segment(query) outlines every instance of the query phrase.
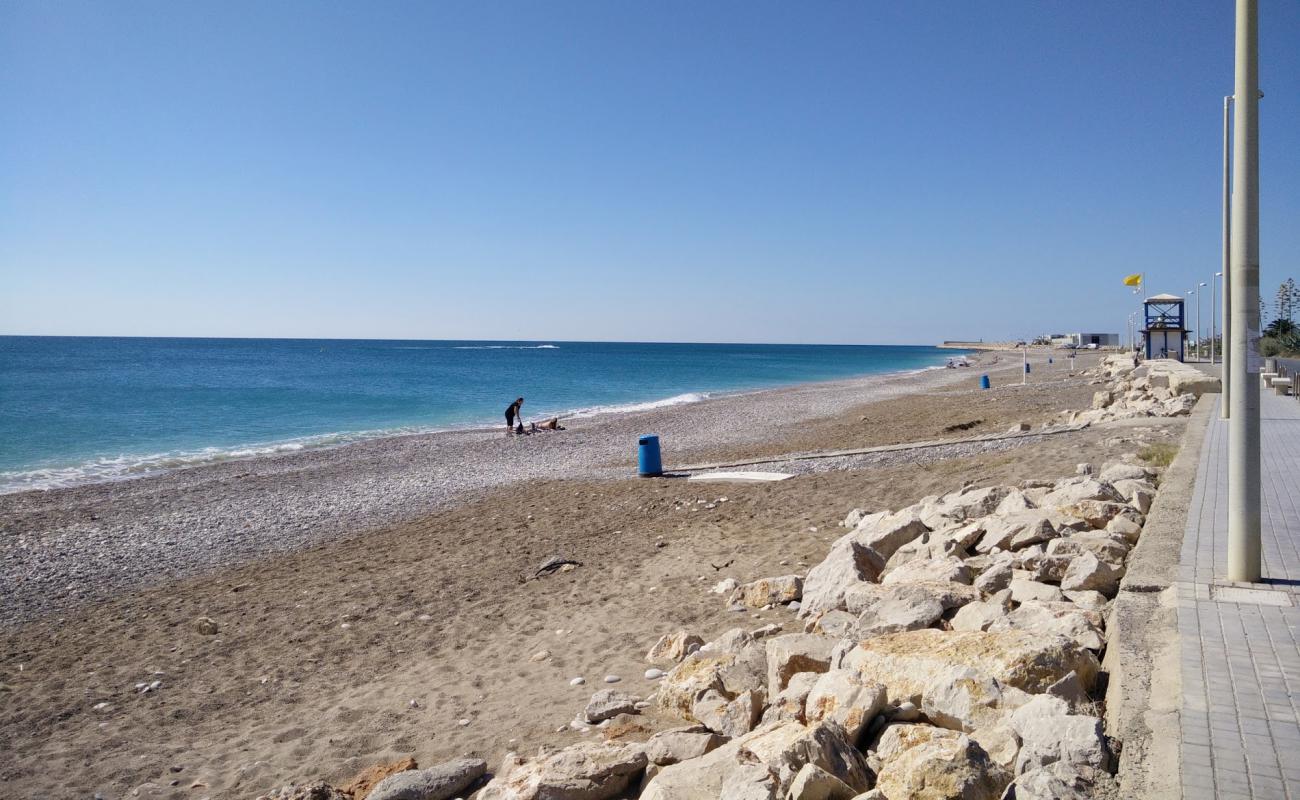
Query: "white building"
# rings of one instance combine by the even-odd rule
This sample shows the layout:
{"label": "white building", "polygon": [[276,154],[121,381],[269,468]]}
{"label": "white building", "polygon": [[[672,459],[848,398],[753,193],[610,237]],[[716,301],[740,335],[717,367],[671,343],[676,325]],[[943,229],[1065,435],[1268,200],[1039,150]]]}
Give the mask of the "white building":
{"label": "white building", "polygon": [[1120,334],[1116,333],[1081,333],[1053,334],[1051,338],[1051,345],[1058,346],[1087,347],[1091,345],[1099,348],[1104,347],[1119,347],[1121,343]]}

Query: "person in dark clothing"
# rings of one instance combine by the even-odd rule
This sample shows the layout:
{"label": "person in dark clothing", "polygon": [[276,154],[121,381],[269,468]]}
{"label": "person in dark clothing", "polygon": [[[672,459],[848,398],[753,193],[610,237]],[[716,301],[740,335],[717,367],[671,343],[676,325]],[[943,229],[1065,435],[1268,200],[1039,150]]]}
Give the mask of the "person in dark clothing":
{"label": "person in dark clothing", "polygon": [[520,422],[522,427],[521,412],[521,407],[524,401],[524,397],[520,397],[506,409],[505,414],[507,433],[515,432],[515,422],[516,418],[520,418]]}

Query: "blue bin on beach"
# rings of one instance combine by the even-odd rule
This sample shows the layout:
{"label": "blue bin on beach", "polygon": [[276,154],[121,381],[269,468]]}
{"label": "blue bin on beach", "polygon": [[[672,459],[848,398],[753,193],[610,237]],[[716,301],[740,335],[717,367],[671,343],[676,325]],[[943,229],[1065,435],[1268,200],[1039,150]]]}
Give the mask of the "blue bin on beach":
{"label": "blue bin on beach", "polygon": [[659,437],[654,435],[646,435],[639,438],[638,464],[638,475],[642,477],[654,477],[662,475],[662,467]]}
{"label": "blue bin on beach", "polygon": [[989,376],[986,374],[981,376],[980,381],[980,387],[983,391],[991,388]]}
{"label": "blue bin on beach", "polygon": [[1025,361],[1024,367],[1024,371],[1027,375],[1031,373],[1031,367],[1029,363]]}

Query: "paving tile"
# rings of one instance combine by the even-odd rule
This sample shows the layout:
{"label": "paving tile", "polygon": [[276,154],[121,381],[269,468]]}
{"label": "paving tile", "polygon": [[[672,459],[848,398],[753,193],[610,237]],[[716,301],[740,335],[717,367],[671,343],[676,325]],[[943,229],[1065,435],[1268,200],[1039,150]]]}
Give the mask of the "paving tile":
{"label": "paving tile", "polygon": [[1262,525],[1261,536],[1265,581],[1261,586],[1226,582],[1227,424],[1214,413],[1203,444],[1180,557],[1177,613],[1184,698],[1181,718],[1184,797],[1300,799],[1300,481],[1300,402],[1261,392]]}

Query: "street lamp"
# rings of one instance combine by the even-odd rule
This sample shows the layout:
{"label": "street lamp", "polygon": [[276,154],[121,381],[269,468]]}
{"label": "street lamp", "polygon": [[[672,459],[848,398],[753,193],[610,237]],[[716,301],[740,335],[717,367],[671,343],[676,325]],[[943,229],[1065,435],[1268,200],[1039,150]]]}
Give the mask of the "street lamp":
{"label": "street lamp", "polygon": [[[1217,301],[1216,296],[1218,288],[1218,280],[1211,280],[1212,295],[1211,312],[1212,317],[1210,351],[1211,364],[1216,364],[1216,342],[1218,338],[1217,323]],[[1223,274],[1222,272],[1216,272],[1213,277],[1220,280]]]}
{"label": "street lamp", "polygon": [[1204,282],[1198,283],[1197,300],[1197,313],[1196,320],[1197,324],[1196,335],[1196,353],[1198,362],[1203,361],[1202,352],[1202,341],[1201,337],[1203,329],[1201,315],[1201,296],[1203,292],[1203,288],[1208,284]]}
{"label": "street lamp", "polygon": [[[1187,290],[1187,295],[1190,301],[1191,296],[1198,293],[1195,289]],[[1195,332],[1196,347],[1199,352],[1199,331]],[[1199,295],[1197,295],[1197,304],[1199,309]],[[1184,319],[1184,324],[1187,322]],[[1198,318],[1199,316],[1199,310],[1198,311]],[[1199,326],[1199,320],[1198,322],[1198,328]]]}
{"label": "street lamp", "polygon": [[1230,419],[1231,395],[1231,349],[1229,345],[1232,327],[1231,283],[1231,246],[1232,218],[1231,214],[1232,160],[1231,142],[1232,130],[1231,112],[1234,99],[1232,95],[1224,97],[1223,108],[1222,240],[1222,250],[1221,267],[1223,278],[1221,297],[1222,306],[1221,389],[1220,405],[1222,419]]}
{"label": "street lamp", "polygon": [[1233,154],[1231,209],[1231,268],[1227,270],[1231,295],[1231,315],[1226,318],[1230,333],[1231,370],[1226,374],[1231,388],[1228,428],[1228,495],[1227,580],[1234,582],[1258,582],[1261,577],[1261,494],[1259,354],[1255,351],[1259,327],[1259,167],[1258,0],[1236,0]]}

